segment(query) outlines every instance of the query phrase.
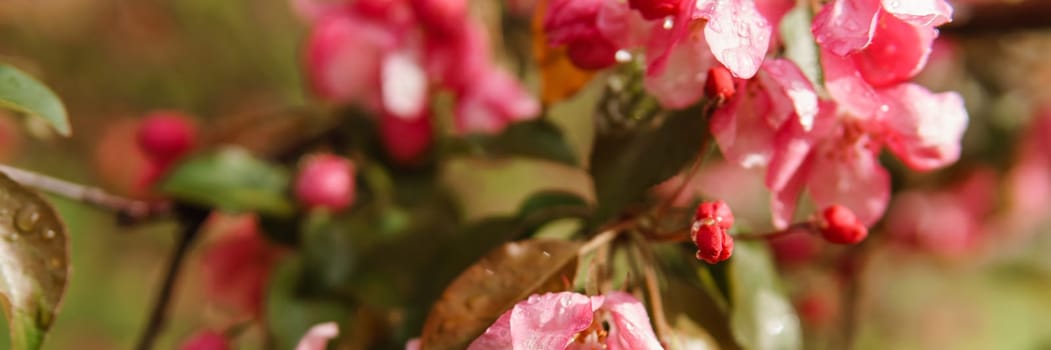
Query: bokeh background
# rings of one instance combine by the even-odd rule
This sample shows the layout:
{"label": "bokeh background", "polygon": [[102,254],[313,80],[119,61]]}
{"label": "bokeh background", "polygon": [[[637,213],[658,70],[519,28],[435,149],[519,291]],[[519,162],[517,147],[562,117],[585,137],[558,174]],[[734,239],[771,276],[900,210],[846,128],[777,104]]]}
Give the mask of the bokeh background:
{"label": "bokeh background", "polygon": [[[842,336],[839,325],[853,318],[860,325],[855,344],[864,349],[1051,349],[1051,147],[1051,88],[1051,30],[1051,7],[1037,2],[958,2],[956,23],[945,29],[921,81],[936,91],[958,90],[964,95],[972,117],[961,162],[949,169],[927,174],[909,173],[890,160],[896,188],[908,185],[912,193],[898,193],[886,220],[876,229],[858,285],[841,286],[824,266],[793,266],[790,256],[779,256],[786,281],[807,327],[807,339],[832,339]],[[241,117],[314,104],[301,74],[301,45],[307,30],[282,0],[46,0],[5,0],[0,3],[0,60],[12,63],[45,81],[66,103],[75,133],[71,139],[48,138],[40,126],[21,127],[19,118],[0,118],[0,162],[137,197],[136,176],[145,165],[133,141],[137,121],[147,112],[160,109],[182,110],[197,117],[201,125],[225,125]],[[164,222],[132,227],[119,225],[111,214],[67,199],[51,197],[71,230],[73,273],[65,303],[45,347],[49,349],[129,349],[142,329],[165,264],[175,226]],[[542,188],[556,188],[591,195],[584,172],[527,160],[486,161],[462,159],[443,168],[467,219],[513,211],[525,195]],[[229,315],[205,298],[197,248],[177,290],[170,326],[161,339],[160,348],[171,348],[197,329],[229,322]],[[697,186],[704,195],[730,199],[735,209],[756,223],[767,215],[760,177],[732,171],[712,161],[698,181],[704,185],[733,177],[733,186]],[[588,91],[581,97],[559,106],[554,118],[581,155],[587,153],[591,138]],[[857,288],[858,310],[842,310],[837,302],[842,288]],[[262,347],[262,330],[250,328],[238,342],[245,350]],[[222,127],[211,127],[210,138],[222,139]],[[819,341],[807,343],[809,348],[835,348]],[[1011,9],[995,14],[988,9]]]}

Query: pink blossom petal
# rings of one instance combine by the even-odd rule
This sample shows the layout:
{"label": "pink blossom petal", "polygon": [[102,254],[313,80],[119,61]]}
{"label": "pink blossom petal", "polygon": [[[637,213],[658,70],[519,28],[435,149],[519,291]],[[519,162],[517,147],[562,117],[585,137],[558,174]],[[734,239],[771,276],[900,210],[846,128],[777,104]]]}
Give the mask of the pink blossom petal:
{"label": "pink blossom petal", "polygon": [[678,13],[671,22],[670,28],[663,23],[652,30],[646,45],[647,74],[652,75],[657,75],[662,72],[672,51],[680,42],[688,37],[693,31],[694,15],[696,8],[692,6],[686,6],[683,10]]}
{"label": "pink blossom petal", "polygon": [[433,80],[456,92],[462,91],[468,85],[476,81],[491,68],[491,58],[489,42],[485,27],[476,21],[470,21],[460,28],[463,32],[452,38],[427,36],[424,43],[425,49],[425,60],[424,65],[428,74]]}
{"label": "pink blossom petal", "polygon": [[771,189],[771,197],[770,201],[772,224],[778,229],[782,229],[786,228],[791,224],[797,205],[800,196],[809,176],[812,160],[808,162],[811,158],[804,158],[795,171],[791,172],[789,177],[779,189]]}
{"label": "pink blossom petal", "polygon": [[956,161],[960,154],[960,142],[968,122],[968,115],[961,98],[955,91],[935,94],[916,84],[905,83],[881,92],[890,103],[887,111],[881,114],[880,119],[887,129],[886,141],[890,149],[910,167],[916,170],[929,170],[945,166]]}
{"label": "pink blossom petal", "polygon": [[412,118],[421,114],[427,101],[427,88],[428,82],[424,71],[420,64],[418,59],[408,52],[400,51],[386,55],[383,59],[381,70],[381,94],[384,109],[393,115],[400,117]]}
{"label": "pink blossom petal", "polygon": [[658,349],[663,349],[652,328],[645,306],[631,294],[615,291],[606,295],[602,308],[608,311],[611,319],[612,326],[609,331],[609,335],[606,341],[607,349],[612,350]]}
{"label": "pink blossom petal", "polygon": [[880,4],[879,0],[834,0],[826,5],[814,16],[812,31],[816,40],[822,48],[829,50],[838,55],[843,56],[861,49],[868,45],[872,39]]}
{"label": "pink blossom petal", "polygon": [[512,312],[510,322],[510,331],[514,350],[549,349],[564,349],[573,339],[576,334],[588,328],[593,320],[592,300],[585,295],[569,292],[562,292],[532,296],[527,300],[516,305]]}
{"label": "pink blossom petal", "polygon": [[482,76],[480,81],[474,83],[458,96],[456,111],[456,122],[457,130],[462,133],[480,132],[485,133],[496,133],[502,131],[509,123],[536,118],[539,111],[539,103],[523,89],[517,80],[508,73],[500,69],[493,68]]}
{"label": "pink blossom petal", "polygon": [[596,26],[602,35],[620,48],[632,48],[645,46],[652,30],[664,30],[655,28],[655,22],[647,21],[636,11],[632,10],[622,2],[616,1],[603,1],[598,13]]}
{"label": "pink blossom petal", "polygon": [[597,24],[598,13],[604,1],[600,0],[550,0],[544,20],[544,30],[550,45],[555,46],[566,44],[578,40],[595,40],[601,37]]}
{"label": "pink blossom petal", "polygon": [[[784,59],[773,59],[764,63],[762,68],[771,85],[767,85],[767,89],[776,89],[778,95],[786,96],[791,103],[793,110],[804,130],[812,129],[818,110],[818,96],[813,86],[800,69],[791,61]],[[773,95],[771,99],[777,99]]]}
{"label": "pink blossom petal", "polygon": [[851,56],[857,68],[866,81],[873,86],[879,88],[907,81],[919,73],[926,64],[934,41],[938,34],[937,30],[930,27],[916,26],[911,25],[893,16],[881,12],[873,39],[870,44],[864,49]]}
{"label": "pink blossom petal", "polygon": [[756,84],[751,84],[744,81],[739,81],[736,96],[713,114],[710,123],[710,129],[725,158],[744,167],[748,168],[767,165],[773,151],[773,141],[776,130],[767,121],[767,117],[772,107],[770,97]]}
{"label": "pink blossom petal", "polygon": [[382,29],[370,25],[348,15],[336,14],[325,16],[315,25],[306,46],[307,75],[315,92],[326,100],[343,103],[355,101],[376,104],[378,96],[374,88],[379,84],[379,75],[381,60],[386,50],[393,46],[394,38]]}
{"label": "pink blossom petal", "polygon": [[852,117],[856,119],[868,119],[884,106],[881,98],[872,87],[864,80],[852,61],[842,56],[837,55],[826,50],[822,50],[821,61],[825,76],[825,85],[829,94],[838,105]]}
{"label": "pink blossom petal", "polygon": [[654,95],[661,104],[667,108],[677,109],[686,107],[698,101],[704,94],[704,88],[708,69],[715,63],[710,51],[703,38],[698,35],[691,35],[688,39],[675,46],[669,54],[664,70],[657,74],[647,74],[644,78],[644,85],[647,91]]}
{"label": "pink blossom petal", "polygon": [[884,10],[895,15],[895,16],[916,26],[932,27],[941,25],[951,21],[953,10],[952,6],[945,0],[881,0]]}
{"label": "pink blossom petal", "polygon": [[889,174],[879,163],[870,141],[866,135],[843,135],[836,139],[824,142],[817,151],[808,181],[809,192],[820,209],[835,204],[844,206],[852,210],[860,221],[869,227],[883,215],[889,200],[890,186]]}
{"label": "pink blossom petal", "polygon": [[773,192],[781,191],[793,179],[816,144],[828,135],[835,122],[835,105],[830,102],[823,102],[821,108],[821,112],[816,118],[814,127],[810,130],[805,130],[800,123],[787,123],[780,128],[775,135],[774,146],[775,150],[768,166],[765,182],[768,188]]}
{"label": "pink blossom petal", "polygon": [[513,348],[513,342],[511,332],[511,316],[515,308],[505,312],[489,327],[486,330],[482,335],[477,338],[468,346],[467,350],[504,350]]}
{"label": "pink blossom petal", "polygon": [[715,3],[704,31],[705,37],[716,59],[728,68],[737,77],[747,79],[755,75],[764,59],[768,48],[772,30],[771,26],[755,7],[755,3],[751,1],[727,0],[719,0]]}
{"label": "pink blossom petal", "polygon": [[421,346],[421,342],[420,338],[414,338],[410,340],[406,343],[406,345],[405,350],[420,350]]}
{"label": "pink blossom petal", "polygon": [[338,325],[334,322],[327,322],[311,327],[296,346],[295,350],[322,350],[326,349],[327,343],[339,335]]}

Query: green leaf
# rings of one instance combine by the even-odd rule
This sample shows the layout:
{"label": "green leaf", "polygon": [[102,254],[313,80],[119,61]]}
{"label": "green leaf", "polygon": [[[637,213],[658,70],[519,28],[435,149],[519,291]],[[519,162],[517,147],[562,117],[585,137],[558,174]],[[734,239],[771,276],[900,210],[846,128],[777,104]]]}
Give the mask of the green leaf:
{"label": "green leaf", "polygon": [[242,149],[234,147],[228,147],[215,152],[197,156],[183,162],[166,177],[160,187],[163,192],[175,198],[202,205],[214,207],[229,211],[251,211],[278,216],[286,216],[293,213],[294,208],[286,194],[291,179],[285,170],[256,158]]}
{"label": "green leaf", "polygon": [[66,229],[55,210],[38,194],[25,188],[4,175],[0,174],[0,242],[0,291],[11,334],[12,348],[17,349],[40,349],[45,334],[52,325],[66,288],[69,272],[69,246]]}
{"label": "green leaf", "polygon": [[31,76],[9,65],[0,63],[0,107],[8,109],[23,114],[40,118],[48,123],[60,134],[64,136],[70,136],[72,132],[65,107],[57,95],[46,86]]}
{"label": "green leaf", "polygon": [[496,155],[519,156],[548,160],[572,166],[579,166],[579,161],[577,156],[564,137],[562,130],[543,117],[536,120],[514,123],[509,126],[500,134],[491,136],[483,135],[470,136],[480,143],[486,150]]}
{"label": "green leaf", "polygon": [[633,202],[641,199],[649,188],[675,175],[701,152],[703,140],[707,136],[706,119],[699,105],[685,110],[672,112],[657,126],[639,128],[623,133],[600,135],[592,152],[590,172],[594,179],[598,207],[595,217],[596,222],[601,223],[607,220]]}
{"label": "green leaf", "polygon": [[265,323],[273,337],[275,349],[293,349],[303,335],[311,326],[328,321],[344,321],[348,317],[347,306],[329,301],[307,298],[297,293],[301,273],[303,269],[302,261],[296,256],[289,256],[280,263],[275,269],[270,280],[266,295],[266,305],[265,309],[267,321]]}
{"label": "green leaf", "polygon": [[823,86],[823,80],[819,49],[811,30],[812,17],[809,6],[809,2],[802,1],[784,16],[780,25],[781,40],[785,43],[785,57],[796,63],[815,87]]}
{"label": "green leaf", "polygon": [[792,305],[778,289],[776,283],[778,279],[774,264],[767,249],[760,245],[740,241],[735,247],[729,271],[733,309],[730,316],[730,324],[734,337],[743,348],[755,350],[788,350],[801,348],[801,333],[799,320]]}
{"label": "green leaf", "polygon": [[433,307],[425,322],[421,338],[423,349],[461,349],[480,334],[502,314],[516,303],[535,293],[565,290],[565,281],[573,281],[580,243],[560,240],[528,240],[508,243],[492,251],[457,277],[448,287]]}

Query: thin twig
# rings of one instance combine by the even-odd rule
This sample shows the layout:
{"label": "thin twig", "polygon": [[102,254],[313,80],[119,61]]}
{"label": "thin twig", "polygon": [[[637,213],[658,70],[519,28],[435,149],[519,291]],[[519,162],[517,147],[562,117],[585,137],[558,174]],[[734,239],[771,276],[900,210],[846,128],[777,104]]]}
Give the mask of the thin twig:
{"label": "thin twig", "polygon": [[656,259],[647,241],[642,237],[637,235],[633,235],[635,242],[636,253],[642,261],[641,267],[646,294],[648,295],[655,326],[655,330],[659,339],[663,341],[670,335],[670,327],[668,323],[663,304],[663,300],[661,296],[657,270],[653,267],[656,265]]}
{"label": "thin twig", "polygon": [[[766,233],[740,233],[733,235],[734,239],[741,240],[769,240],[778,238],[796,232],[817,232],[814,228],[813,223],[807,222],[799,222],[791,225],[785,229]],[[651,242],[684,242],[690,240],[690,227],[677,230],[666,233],[656,233],[643,235]]]}
{"label": "thin twig", "polygon": [[149,202],[127,198],[109,193],[99,188],[87,186],[7,165],[0,164],[0,170],[18,183],[43,191],[96,206],[113,211],[123,216],[136,221],[170,212],[170,204],[166,202]]}
{"label": "thin twig", "polygon": [[138,350],[147,350],[152,349],[157,338],[165,326],[172,297],[179,274],[190,249],[207,215],[207,211],[193,208],[181,208],[180,213],[181,228],[164,277],[161,288],[154,302],[147,325],[136,348]]}

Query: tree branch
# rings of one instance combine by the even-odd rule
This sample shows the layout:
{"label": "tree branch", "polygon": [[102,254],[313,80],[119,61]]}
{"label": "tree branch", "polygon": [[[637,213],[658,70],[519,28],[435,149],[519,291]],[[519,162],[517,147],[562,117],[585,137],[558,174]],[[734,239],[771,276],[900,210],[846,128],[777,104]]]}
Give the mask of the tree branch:
{"label": "tree branch", "polygon": [[32,188],[89,204],[116,212],[122,217],[134,222],[169,213],[172,208],[169,202],[149,202],[127,198],[109,193],[99,188],[82,185],[7,165],[0,164],[0,170],[15,181]]}
{"label": "tree branch", "polygon": [[955,35],[993,34],[1013,31],[1039,29],[1051,27],[1051,1],[1041,0],[1027,0],[1023,1],[1009,1],[993,2],[975,5],[956,5],[957,19],[939,28],[943,33]]}

